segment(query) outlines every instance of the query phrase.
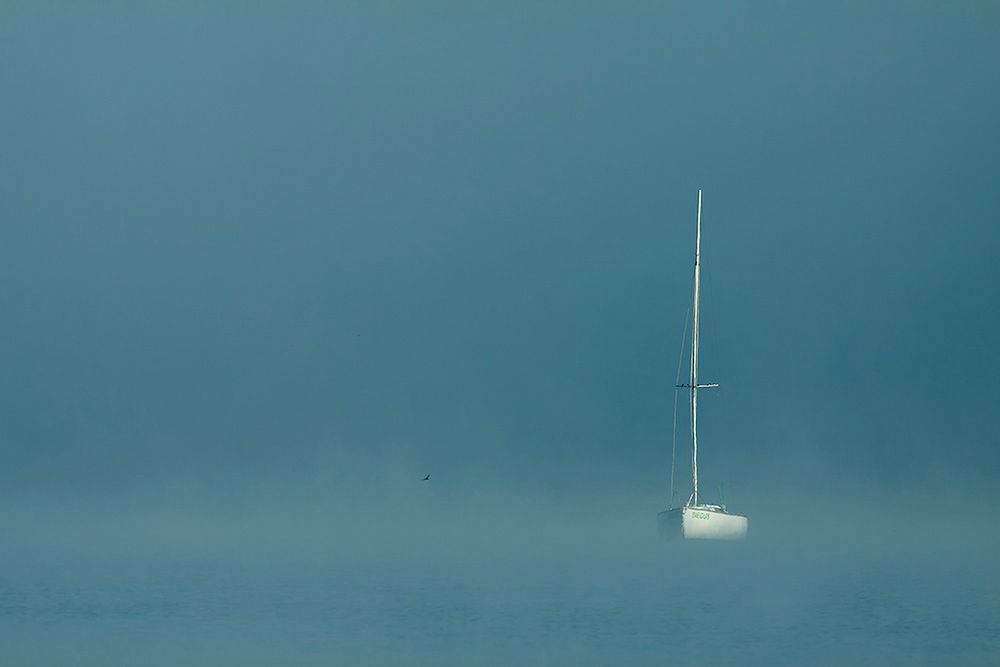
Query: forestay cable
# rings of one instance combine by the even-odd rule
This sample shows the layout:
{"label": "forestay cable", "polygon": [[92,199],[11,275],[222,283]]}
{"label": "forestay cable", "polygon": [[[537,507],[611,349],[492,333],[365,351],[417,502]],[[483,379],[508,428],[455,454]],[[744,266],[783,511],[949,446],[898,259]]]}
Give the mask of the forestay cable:
{"label": "forestay cable", "polygon": [[690,312],[690,307],[686,312],[678,361],[673,404],[672,446],[669,506],[673,508],[674,498],[675,457],[676,453],[676,433],[677,411],[678,389],[676,386],[680,384],[680,379]]}

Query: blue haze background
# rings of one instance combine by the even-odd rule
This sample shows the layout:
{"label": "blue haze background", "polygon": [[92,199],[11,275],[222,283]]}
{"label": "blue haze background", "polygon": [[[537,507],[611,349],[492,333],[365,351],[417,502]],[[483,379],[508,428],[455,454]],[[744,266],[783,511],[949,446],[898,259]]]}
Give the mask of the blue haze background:
{"label": "blue haze background", "polygon": [[[998,332],[1000,12],[993,3],[840,3],[833,5],[532,4],[100,4],[72,7],[13,2],[0,6],[0,515],[4,528],[0,655],[26,663],[287,663],[661,663],[898,660],[994,665],[1000,658],[1000,592],[990,556],[1000,544],[992,499],[1000,473]],[[702,488],[751,516],[751,541],[740,549],[660,544],[654,516],[667,502],[673,386],[690,281],[696,189],[704,188],[703,377],[723,384],[701,403]],[[678,437],[678,495],[687,496],[689,460],[683,419]],[[716,623],[732,629],[731,642],[697,639]],[[712,573],[703,589],[689,572]]]}

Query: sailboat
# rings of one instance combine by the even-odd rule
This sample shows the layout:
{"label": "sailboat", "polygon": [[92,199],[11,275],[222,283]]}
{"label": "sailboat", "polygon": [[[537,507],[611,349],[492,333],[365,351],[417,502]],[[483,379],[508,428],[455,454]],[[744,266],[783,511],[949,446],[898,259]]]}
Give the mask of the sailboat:
{"label": "sailboat", "polygon": [[746,516],[729,512],[724,502],[719,504],[703,503],[699,496],[697,459],[698,453],[697,420],[697,398],[700,390],[718,387],[716,383],[700,383],[698,375],[699,346],[700,254],[702,193],[699,189],[698,199],[694,275],[694,288],[690,367],[690,382],[676,385],[678,389],[689,389],[690,399],[692,451],[692,492],[688,500],[683,506],[670,508],[658,514],[658,524],[661,535],[669,539],[679,539],[743,540],[746,536],[748,520]]}

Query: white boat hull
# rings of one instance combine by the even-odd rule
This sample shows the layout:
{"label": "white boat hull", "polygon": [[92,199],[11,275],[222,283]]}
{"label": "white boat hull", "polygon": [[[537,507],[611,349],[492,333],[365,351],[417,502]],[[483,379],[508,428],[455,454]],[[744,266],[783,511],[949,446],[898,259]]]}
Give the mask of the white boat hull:
{"label": "white boat hull", "polygon": [[686,506],[661,512],[658,516],[658,524],[661,535],[668,539],[742,540],[746,538],[748,523],[747,516],[729,513],[717,506]]}

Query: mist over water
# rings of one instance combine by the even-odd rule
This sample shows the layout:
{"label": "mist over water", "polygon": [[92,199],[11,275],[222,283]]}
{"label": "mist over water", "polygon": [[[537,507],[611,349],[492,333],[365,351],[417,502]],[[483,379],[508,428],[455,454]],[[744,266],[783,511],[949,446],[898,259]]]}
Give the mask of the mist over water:
{"label": "mist over water", "polygon": [[[659,542],[651,516],[538,517],[539,513],[490,511],[484,507],[469,514],[400,512],[400,517],[358,516],[355,523],[282,513],[285,525],[264,516],[235,526],[206,526],[194,520],[158,529],[121,525],[114,548],[109,530],[86,533],[106,545],[100,552],[34,546],[25,553],[6,551],[2,584],[6,660],[38,664],[175,663],[252,664],[353,662],[372,664],[662,664],[666,656],[674,664],[844,664],[873,659],[885,664],[992,664],[998,656],[998,570],[995,560],[979,556],[976,536],[964,535],[962,543],[929,544],[905,538],[873,548],[870,537],[843,525],[829,531],[761,525],[745,544]],[[841,518],[878,520],[871,508]]]}
{"label": "mist over water", "polygon": [[497,498],[462,508],[419,501],[376,504],[348,513],[316,504],[253,509],[242,515],[139,511],[130,516],[72,516],[41,530],[6,520],[25,543],[5,549],[0,585],[6,659],[29,664],[185,663],[214,664],[327,664],[331,661],[370,664],[660,664],[802,664],[839,665],[874,659],[883,664],[992,665],[1000,654],[1000,568],[992,557],[996,547],[993,517],[945,513],[920,517],[862,501],[834,508],[763,506],[751,510],[751,535],[747,543],[665,543],[655,533],[655,514],[633,498],[558,508]]}
{"label": "mist over water", "polygon": [[[997,234],[1000,19],[992,6],[763,7],[516,5],[412,9],[372,5],[65,7],[9,3],[0,10],[0,322],[0,661],[4,664],[354,664],[991,665],[1000,662],[999,530],[993,497],[1000,472]],[[699,476],[703,497],[750,516],[746,544],[664,543],[656,533],[656,513],[667,506],[675,367],[689,295],[697,189],[704,188],[702,377],[722,385],[699,401]],[[676,501],[691,492],[685,401],[677,427]]]}

